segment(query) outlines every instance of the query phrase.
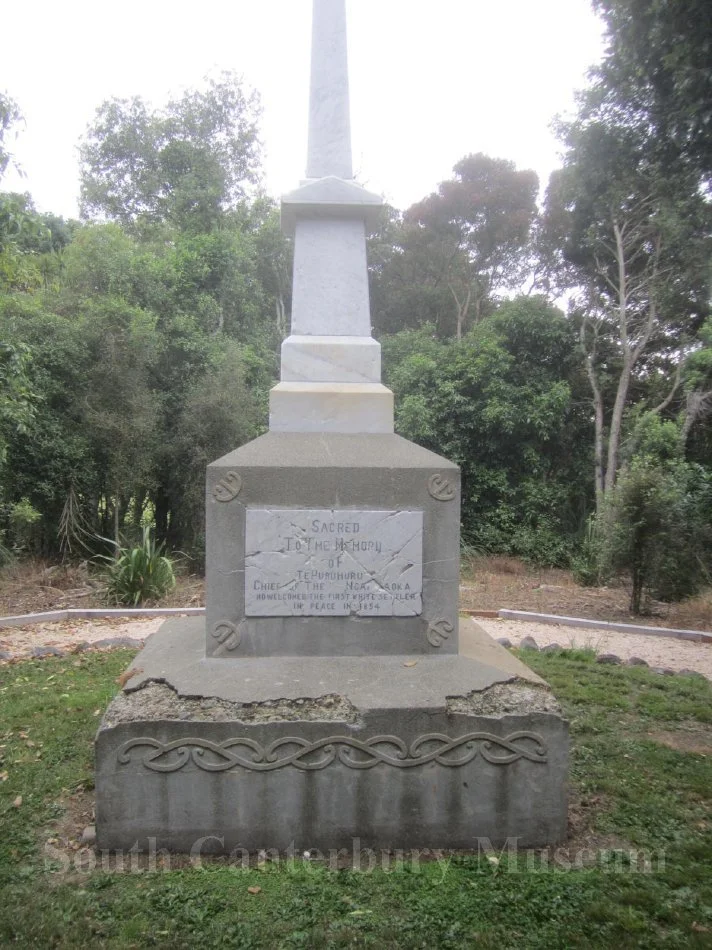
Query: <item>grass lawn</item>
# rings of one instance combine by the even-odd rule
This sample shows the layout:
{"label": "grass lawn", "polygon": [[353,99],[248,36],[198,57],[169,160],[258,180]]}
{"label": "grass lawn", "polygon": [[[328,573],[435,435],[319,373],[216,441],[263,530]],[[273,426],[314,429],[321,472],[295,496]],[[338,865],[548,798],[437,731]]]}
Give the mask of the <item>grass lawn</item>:
{"label": "grass lawn", "polygon": [[562,850],[545,854],[455,855],[417,864],[411,857],[371,872],[337,871],[315,861],[269,862],[249,870],[221,861],[137,871],[79,870],[79,855],[61,839],[72,811],[91,803],[93,740],[100,714],[117,689],[116,680],[134,654],[121,652],[20,663],[0,669],[0,947],[205,947],[366,947],[389,948],[442,947],[547,948],[712,947],[712,685],[696,677],[657,675],[645,669],[598,666],[587,653],[521,654],[534,669],[550,681],[570,720],[573,740],[571,784],[572,841]]}

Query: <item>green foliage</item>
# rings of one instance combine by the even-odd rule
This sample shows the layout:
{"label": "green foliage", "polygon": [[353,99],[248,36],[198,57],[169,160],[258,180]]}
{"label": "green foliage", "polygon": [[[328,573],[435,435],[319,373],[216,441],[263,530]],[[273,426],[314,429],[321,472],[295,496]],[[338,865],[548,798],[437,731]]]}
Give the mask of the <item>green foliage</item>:
{"label": "green foliage", "polygon": [[607,498],[599,519],[602,564],[605,573],[625,572],[631,581],[631,612],[639,615],[645,607],[645,596],[652,594],[663,600],[677,600],[694,593],[710,578],[712,533],[712,478],[698,466],[682,462],[662,462],[649,456],[638,456],[621,472],[615,487]]}
{"label": "green foliage", "polygon": [[23,498],[9,507],[8,519],[13,539],[13,550],[17,552],[29,549],[35,533],[34,528],[42,520],[42,515],[31,504],[27,498]]}
{"label": "green foliage", "polygon": [[432,326],[383,338],[387,382],[396,393],[396,426],[399,433],[457,462],[463,470],[462,527],[467,542],[484,551],[518,555],[542,564],[564,564],[568,561],[590,504],[589,467],[590,422],[579,397],[585,385],[579,367],[575,330],[562,315],[540,298],[520,298],[504,303],[490,319],[473,328],[459,343],[439,341]]}
{"label": "green foliage", "polygon": [[377,256],[372,271],[375,327],[389,332],[433,323],[440,337],[460,336],[492,311],[498,294],[518,286],[529,268],[528,248],[536,214],[537,177],[533,171],[518,171],[512,162],[480,154],[468,155],[454,166],[454,178],[440,183],[438,191],[408,209],[401,218],[385,211],[381,229],[372,243]]}
{"label": "green foliage", "polygon": [[138,546],[120,548],[114,558],[109,560],[109,566],[107,574],[107,591],[109,599],[116,604],[135,607],[150,601],[158,600],[175,587],[175,578],[172,560],[163,554],[164,546],[156,544],[148,527],[144,527],[142,541]]}
{"label": "green foliage", "polygon": [[712,54],[712,21],[707,0],[594,0],[594,6],[602,14],[607,30],[608,46],[604,60],[596,73],[607,111],[616,117],[618,123],[646,127],[660,157],[669,167],[684,164],[696,170],[703,180],[712,181],[712,76],[709,65]]}
{"label": "green foliage", "polygon": [[159,110],[151,110],[139,96],[129,100],[110,99],[101,106],[81,148],[81,206],[84,217],[105,216],[128,227],[139,224],[146,226],[168,221],[180,229],[194,233],[214,230],[227,207],[245,198],[247,186],[256,182],[259,152],[257,125],[259,107],[256,95],[245,90],[238,76],[225,72],[219,80],[209,80],[202,91],[191,90]]}
{"label": "green foliage", "polygon": [[7,143],[7,139],[10,132],[22,119],[22,115],[18,105],[11,97],[4,93],[0,93],[0,178],[1,180],[8,166],[12,160],[12,156]]}
{"label": "green foliage", "polygon": [[575,581],[582,586],[589,587],[600,586],[606,579],[603,574],[603,565],[601,549],[601,540],[596,515],[592,513],[587,520],[584,533],[580,547],[571,560],[571,568]]}

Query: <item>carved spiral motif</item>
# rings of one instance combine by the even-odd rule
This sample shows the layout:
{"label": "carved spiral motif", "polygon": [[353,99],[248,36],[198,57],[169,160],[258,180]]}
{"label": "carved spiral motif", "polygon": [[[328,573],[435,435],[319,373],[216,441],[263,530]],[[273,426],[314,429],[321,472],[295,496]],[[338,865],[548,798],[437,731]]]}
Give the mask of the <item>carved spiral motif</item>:
{"label": "carved spiral motif", "polygon": [[242,639],[242,627],[226,620],[215,624],[211,635],[228,651],[234,651],[239,647]]}
{"label": "carved spiral motif", "polygon": [[427,631],[427,638],[432,647],[441,647],[443,643],[454,632],[454,627],[452,623],[445,619],[440,619],[429,623]]}
{"label": "carved spiral motif", "polygon": [[456,491],[448,480],[440,474],[433,474],[428,481],[428,492],[435,500],[446,502],[453,501],[456,496]]}
{"label": "carved spiral motif", "polygon": [[533,732],[519,731],[503,737],[484,732],[473,732],[454,738],[436,733],[423,735],[408,745],[396,736],[378,736],[362,741],[349,736],[333,736],[311,742],[301,737],[286,737],[278,739],[266,746],[246,737],[233,738],[221,743],[199,738],[186,738],[163,743],[151,737],[130,739],[122,746],[117,754],[118,762],[123,765],[130,764],[132,751],[137,748],[145,748],[141,762],[149,770],[161,773],[177,772],[190,762],[201,770],[209,772],[225,772],[239,767],[254,771],[273,771],[290,766],[306,771],[322,770],[336,761],[350,768],[364,770],[383,764],[397,768],[412,768],[434,762],[447,767],[460,767],[472,761],[479,754],[491,765],[507,765],[522,759],[539,764],[546,764],[548,753],[543,737]]}
{"label": "carved spiral motif", "polygon": [[213,496],[217,502],[228,503],[234,500],[241,492],[243,485],[243,480],[237,471],[230,471],[218,482],[213,491]]}

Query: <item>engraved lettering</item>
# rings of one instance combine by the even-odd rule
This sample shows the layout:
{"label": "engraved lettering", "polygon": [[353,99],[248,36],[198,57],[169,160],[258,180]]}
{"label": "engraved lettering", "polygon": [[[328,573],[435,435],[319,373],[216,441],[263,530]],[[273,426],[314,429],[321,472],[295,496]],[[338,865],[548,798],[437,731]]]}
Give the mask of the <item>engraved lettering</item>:
{"label": "engraved lettering", "polygon": [[377,616],[414,617],[422,612],[423,512],[413,511],[288,509],[248,507],[246,515],[245,610],[247,616],[319,616],[328,613],[333,616]]}

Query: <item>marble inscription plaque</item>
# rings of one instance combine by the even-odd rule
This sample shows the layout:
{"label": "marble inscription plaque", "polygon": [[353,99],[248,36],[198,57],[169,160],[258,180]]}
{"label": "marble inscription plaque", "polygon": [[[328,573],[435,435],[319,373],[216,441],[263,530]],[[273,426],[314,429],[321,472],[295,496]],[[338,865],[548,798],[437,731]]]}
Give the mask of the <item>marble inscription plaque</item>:
{"label": "marble inscription plaque", "polygon": [[245,612],[248,617],[273,616],[377,616],[412,617],[422,613],[423,511],[383,510],[248,508],[246,513]]}

